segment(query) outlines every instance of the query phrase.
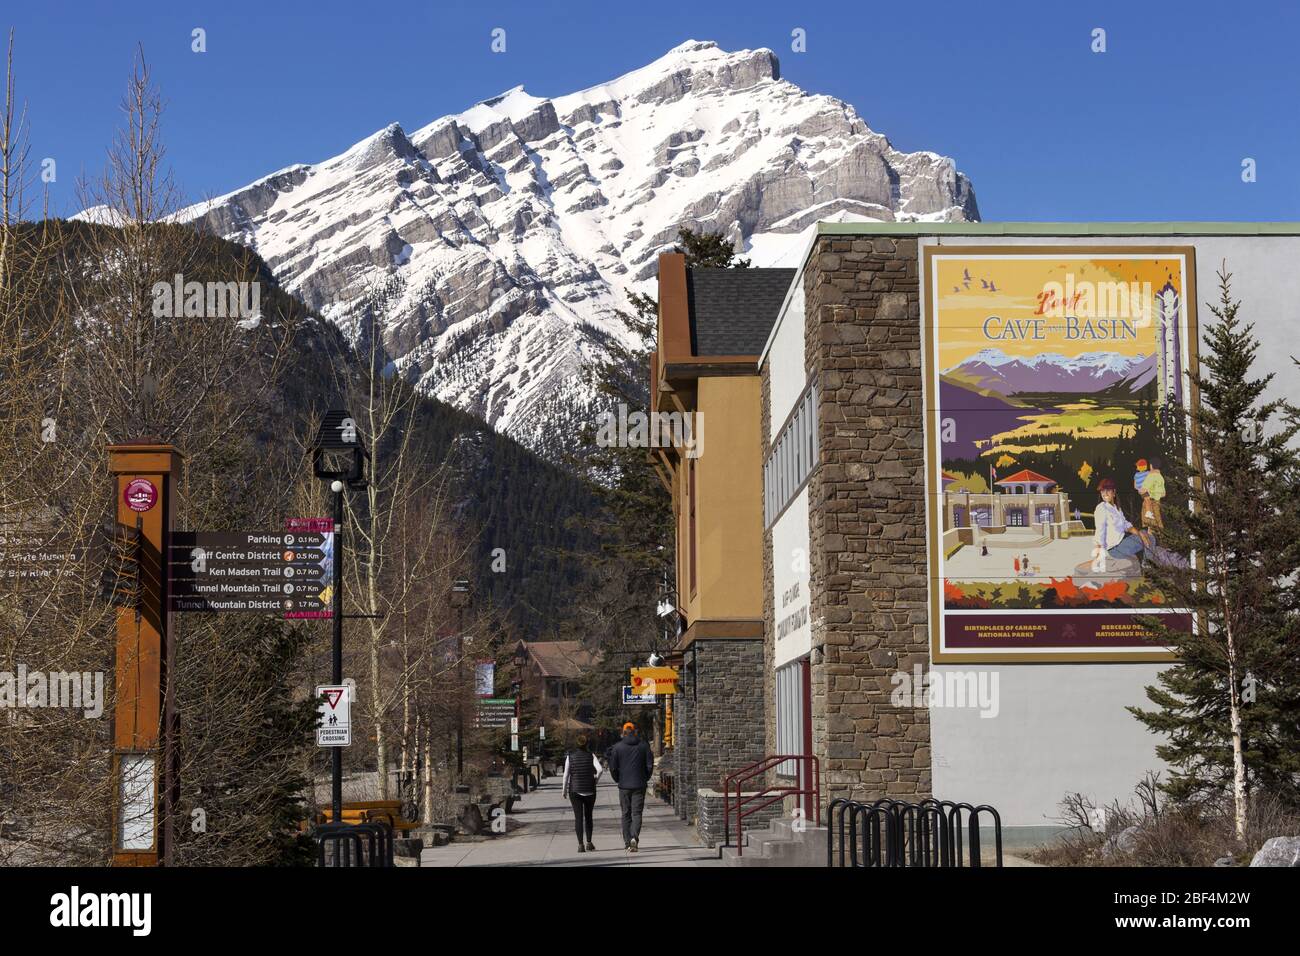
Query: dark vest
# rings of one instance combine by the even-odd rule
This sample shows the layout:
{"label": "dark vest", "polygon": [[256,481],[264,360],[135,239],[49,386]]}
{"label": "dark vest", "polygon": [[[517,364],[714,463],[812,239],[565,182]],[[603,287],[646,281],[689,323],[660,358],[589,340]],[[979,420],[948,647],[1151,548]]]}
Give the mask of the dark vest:
{"label": "dark vest", "polygon": [[568,753],[569,773],[569,793],[591,795],[596,793],[595,769],[592,755],[587,750],[573,750]]}

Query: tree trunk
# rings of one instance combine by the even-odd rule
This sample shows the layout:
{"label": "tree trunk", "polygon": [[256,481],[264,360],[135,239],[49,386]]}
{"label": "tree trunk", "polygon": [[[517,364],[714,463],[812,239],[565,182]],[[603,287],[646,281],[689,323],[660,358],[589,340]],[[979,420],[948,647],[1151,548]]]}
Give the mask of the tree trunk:
{"label": "tree trunk", "polygon": [[1228,650],[1230,726],[1233,756],[1233,793],[1235,832],[1238,843],[1244,843],[1246,835],[1247,811],[1246,784],[1246,772],[1243,749],[1240,690],[1238,684],[1236,653],[1231,620],[1225,613],[1226,642]]}
{"label": "tree trunk", "polygon": [[430,726],[426,724],[422,740],[423,764],[424,814],[423,821],[426,825],[431,825],[433,821],[433,785],[431,741]]}
{"label": "tree trunk", "polygon": [[411,708],[409,643],[405,613],[403,613],[402,630],[402,725],[399,749],[399,766],[403,780],[409,779],[406,775],[409,769],[411,722]]}
{"label": "tree trunk", "polygon": [[380,684],[380,650],[378,641],[373,639],[370,643],[370,676],[372,695],[373,722],[375,734],[378,777],[378,799],[387,801],[389,794],[387,771],[387,743],[383,725],[382,690]]}

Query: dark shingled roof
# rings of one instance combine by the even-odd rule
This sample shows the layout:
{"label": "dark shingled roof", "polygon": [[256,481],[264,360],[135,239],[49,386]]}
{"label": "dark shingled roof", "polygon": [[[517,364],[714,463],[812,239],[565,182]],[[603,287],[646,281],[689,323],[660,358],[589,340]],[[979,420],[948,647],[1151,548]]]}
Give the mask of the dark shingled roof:
{"label": "dark shingled roof", "polygon": [[697,356],[738,355],[759,355],[764,347],[797,269],[790,268],[750,268],[739,269],[713,268],[693,268],[686,270],[693,353]]}

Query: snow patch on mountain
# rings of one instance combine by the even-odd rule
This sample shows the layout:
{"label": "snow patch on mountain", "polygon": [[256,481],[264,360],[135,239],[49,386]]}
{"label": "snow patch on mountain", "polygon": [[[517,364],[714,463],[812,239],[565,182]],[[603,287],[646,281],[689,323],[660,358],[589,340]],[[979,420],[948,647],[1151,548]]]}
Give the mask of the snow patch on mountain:
{"label": "snow patch on mountain", "polygon": [[840,100],[806,92],[780,78],[779,62],[769,49],[725,52],[709,41],[687,41],[653,62],[607,83],[555,98],[538,97],[519,87],[407,134],[396,122],[324,162],[286,167],[234,192],[190,208],[181,217],[257,250],[285,287],[356,337],[368,290],[385,283],[395,294],[382,331],[385,348],[398,371],[434,396],[480,415],[497,428],[544,452],[593,412],[594,395],[580,372],[623,332],[618,317],[630,291],[652,291],[658,253],[670,249],[681,226],[724,233],[757,265],[793,265],[818,220],[977,220],[972,186],[949,159],[931,152],[901,153]]}

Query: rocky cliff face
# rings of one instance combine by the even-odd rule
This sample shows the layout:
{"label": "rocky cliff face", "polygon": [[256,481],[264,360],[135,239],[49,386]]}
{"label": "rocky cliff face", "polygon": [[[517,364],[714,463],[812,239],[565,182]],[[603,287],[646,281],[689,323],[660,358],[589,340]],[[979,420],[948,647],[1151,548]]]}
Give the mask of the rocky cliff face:
{"label": "rocky cliff face", "polygon": [[802,231],[821,219],[970,220],[978,218],[973,190],[951,160],[929,152],[901,153],[866,125],[851,106],[831,97],[809,94],[780,78],[778,60],[770,50],[723,52],[712,43],[691,41],[642,68],[601,86],[553,99],[535,97],[518,88],[408,134],[395,123],[325,163],[290,167],[183,214],[261,253],[284,286],[355,336],[367,288],[385,282],[394,297],[382,334],[394,367],[434,396],[480,415],[495,427],[545,452],[592,409],[580,369],[622,330],[616,317],[630,289],[650,290],[658,253],[670,247],[680,226],[725,233],[759,266],[790,254]]}

